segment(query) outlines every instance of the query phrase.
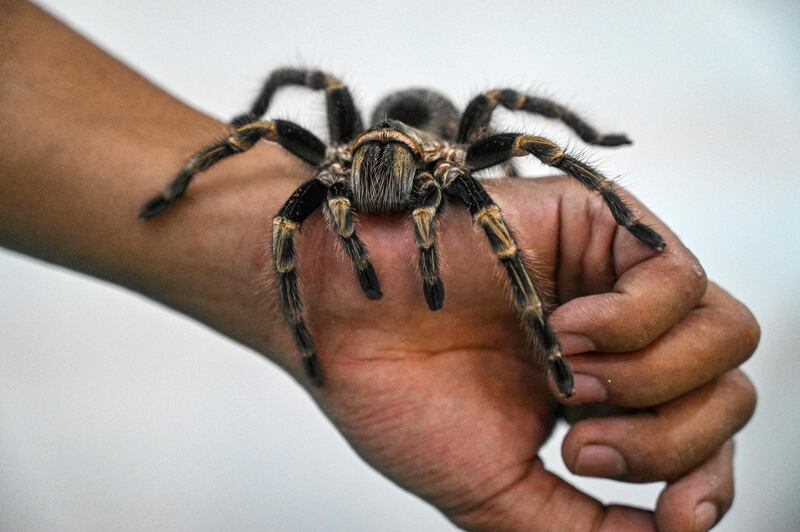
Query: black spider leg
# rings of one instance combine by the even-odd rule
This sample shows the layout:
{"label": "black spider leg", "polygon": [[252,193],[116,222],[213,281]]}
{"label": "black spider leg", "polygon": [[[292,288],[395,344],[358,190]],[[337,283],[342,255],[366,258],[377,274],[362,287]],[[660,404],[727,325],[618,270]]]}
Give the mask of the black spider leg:
{"label": "black spider leg", "polygon": [[294,236],[306,218],[321,205],[326,196],[326,185],[314,179],[303,183],[285,203],[273,220],[272,249],[279,287],[281,308],[285,318],[292,329],[295,341],[301,353],[303,366],[307,375],[314,385],[319,387],[323,385],[323,377],[320,362],[314,351],[314,342],[305,323],[305,312],[298,285],[296,270],[296,256],[294,242]]}
{"label": "black spider leg", "polygon": [[480,169],[489,167],[514,157],[533,155],[546,165],[556,168],[576,179],[592,191],[600,193],[617,223],[625,228],[638,239],[648,246],[658,251],[662,251],[666,242],[656,231],[639,221],[615,190],[613,182],[591,166],[568,154],[560,147],[550,140],[543,137],[509,133],[504,133],[491,136],[480,140],[469,146],[465,163],[472,169]]}
{"label": "black spider leg", "polygon": [[458,143],[466,143],[472,141],[489,126],[492,115],[498,104],[513,112],[519,110],[559,120],[571,128],[587,143],[604,146],[618,146],[632,143],[624,134],[612,134],[602,135],[584,120],[569,109],[553,101],[543,98],[525,95],[512,89],[501,89],[488,91],[476,97],[470,102],[462,115],[459,127]]}
{"label": "black spider leg", "polygon": [[374,300],[382,297],[379,281],[369,258],[366,247],[356,233],[355,228],[355,222],[348,186],[343,182],[336,182],[328,189],[326,201],[323,205],[323,212],[330,227],[337,233],[346,252],[352,261],[360,284],[368,298]]}
{"label": "black spider leg", "polygon": [[444,286],[439,276],[439,267],[436,246],[436,219],[438,211],[442,203],[442,194],[440,186],[429,172],[422,172],[417,175],[414,196],[412,203],[412,216],[414,224],[415,238],[419,252],[419,267],[423,280],[423,292],[429,309],[434,311],[443,308],[445,296]]}
{"label": "black spider leg", "polygon": [[570,366],[562,355],[557,338],[546,319],[543,306],[535,285],[527,271],[512,232],[505,222],[500,210],[479,182],[470,175],[463,175],[454,179],[447,191],[448,195],[454,196],[467,206],[476,224],[482,227],[491,245],[493,251],[505,268],[513,290],[515,304],[521,316],[521,322],[526,333],[537,339],[545,354],[545,361],[560,392],[567,397],[574,394],[574,379]]}
{"label": "black spider leg", "polygon": [[230,122],[235,126],[254,121],[264,116],[276,91],[285,86],[300,86],[315,90],[321,90],[325,91],[330,140],[332,144],[341,144],[349,142],[358,134],[363,131],[363,125],[360,113],[354,103],[348,88],[332,75],[316,70],[285,68],[273,71],[265,82],[260,93],[252,105],[248,113],[236,117]]}
{"label": "black spider leg", "polygon": [[164,211],[183,195],[197,173],[207,170],[224,158],[249,150],[261,139],[276,141],[290,152],[312,165],[319,165],[325,157],[326,147],[315,135],[294,123],[282,120],[256,121],[238,126],[230,136],[203,148],[194,154],[166,189],[146,202],[140,209],[139,218],[146,220]]}

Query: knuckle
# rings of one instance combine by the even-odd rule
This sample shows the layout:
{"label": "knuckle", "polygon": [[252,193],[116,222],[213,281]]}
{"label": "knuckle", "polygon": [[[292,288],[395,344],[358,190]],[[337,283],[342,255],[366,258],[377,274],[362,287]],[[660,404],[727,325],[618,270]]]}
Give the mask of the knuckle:
{"label": "knuckle", "polygon": [[728,346],[724,350],[724,357],[727,363],[724,369],[733,369],[748,360],[754,353],[760,341],[761,335],[760,325],[748,307],[714,284],[712,298],[709,302],[709,310],[712,314],[711,322],[718,335],[721,345]]}
{"label": "knuckle", "polygon": [[726,362],[724,369],[728,370],[739,366],[749,359],[754,353],[760,341],[761,333],[761,328],[753,315],[746,306],[737,301],[733,305],[717,310],[715,318],[716,324],[721,330],[721,338],[728,347],[725,351]]}
{"label": "knuckle", "polygon": [[704,269],[695,255],[691,253],[688,249],[682,247],[681,251],[676,258],[678,270],[681,275],[680,283],[686,292],[686,297],[688,301],[698,302],[706,292],[708,285],[708,277]]}
{"label": "knuckle", "polygon": [[761,329],[759,324],[755,317],[748,307],[738,300],[726,293],[729,303],[721,307],[722,321],[735,331],[737,344],[747,350],[746,359],[754,352],[760,341],[761,335]]}
{"label": "knuckle", "polygon": [[747,307],[740,303],[742,318],[744,323],[742,328],[743,344],[747,345],[750,349],[750,353],[747,358],[754,352],[760,341],[761,337],[761,328],[755,317]]}
{"label": "knuckle", "polygon": [[747,413],[746,419],[749,420],[755,411],[757,405],[758,397],[757,391],[752,381],[741,371],[737,369],[737,373],[739,377],[740,395],[743,399],[745,409]]}
{"label": "knuckle", "polygon": [[737,423],[739,429],[747,423],[754,413],[757,405],[757,391],[753,383],[745,373],[739,369],[735,369],[722,376],[722,383],[728,386],[736,404],[735,412],[738,418]]}

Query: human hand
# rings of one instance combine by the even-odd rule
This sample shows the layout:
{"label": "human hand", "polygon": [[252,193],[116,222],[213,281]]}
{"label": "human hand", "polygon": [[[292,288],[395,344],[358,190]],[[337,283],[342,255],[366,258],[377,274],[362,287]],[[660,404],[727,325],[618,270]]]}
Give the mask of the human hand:
{"label": "human hand", "polygon": [[[490,188],[526,251],[537,259],[539,282],[554,286],[552,301],[562,304],[550,316],[577,375],[574,403],[595,401],[647,410],[575,423],[564,443],[564,460],[573,471],[634,481],[669,479],[654,516],[627,507],[606,508],[545,471],[535,456],[551,431],[558,407],[540,370],[523,361],[524,342],[485,239],[462,209],[454,207],[443,215],[439,239],[447,297],[444,310],[428,312],[414,270],[416,251],[408,219],[363,217],[360,230],[382,282],[384,299],[367,302],[318,215],[310,217],[298,239],[300,281],[308,298],[309,320],[327,376],[327,386],[309,391],[358,452],[382,473],[435,505],[458,525],[475,529],[638,529],[686,530],[693,528],[696,503],[711,501],[721,517],[732,499],[732,446],[728,442],[752,414],[756,394],[737,366],[754,350],[759,329],[745,308],[713,284],[708,288],[695,260],[663,226],[656,226],[669,244],[664,254],[654,256],[614,223],[598,199],[563,178],[497,182]],[[0,67],[13,90],[2,91],[2,117],[13,135],[0,142],[3,163],[0,176],[6,194],[0,195],[0,244],[129,287],[184,312],[270,357],[306,383],[289,331],[280,318],[274,292],[260,293],[254,286],[273,277],[267,246],[273,214],[309,171],[276,146],[265,143],[208,171],[170,213],[143,225],[135,218],[140,205],[197,149],[225,127],[175,101],[29,4],[19,3],[2,21],[8,42]],[[594,461],[578,454],[586,444],[609,444],[622,454],[626,468],[602,468],[603,452],[590,448]]]}
{"label": "human hand", "polygon": [[[705,530],[725,513],[733,498],[731,437],[751,418],[756,391],[737,367],[755,350],[759,327],[747,309],[713,283],[709,285],[696,259],[662,224],[655,225],[668,242],[665,252],[656,255],[615,224],[600,200],[565,178],[490,182],[489,187],[522,245],[535,260],[540,285],[553,286],[551,301],[561,305],[549,317],[575,370],[577,393],[566,404],[601,403],[634,409],[618,416],[582,419],[571,428],[561,448],[566,465],[575,473],[634,482],[668,480],[654,514],[624,506],[605,507],[545,470],[537,455],[552,429],[558,407],[540,369],[524,361],[524,339],[503,290],[505,282],[481,232],[475,229],[466,210],[452,204],[442,216],[439,239],[447,298],[443,311],[428,311],[414,267],[416,248],[408,219],[361,216],[359,229],[379,276],[384,296],[379,302],[366,300],[347,261],[337,249],[336,239],[317,214],[307,221],[297,240],[300,282],[307,301],[310,325],[326,375],[326,386],[310,392],[363,459],[400,485],[432,503],[458,525],[469,529],[520,530],[653,529],[657,522],[659,530]],[[283,363],[305,384],[298,360]],[[282,351],[292,353],[288,339]]]}

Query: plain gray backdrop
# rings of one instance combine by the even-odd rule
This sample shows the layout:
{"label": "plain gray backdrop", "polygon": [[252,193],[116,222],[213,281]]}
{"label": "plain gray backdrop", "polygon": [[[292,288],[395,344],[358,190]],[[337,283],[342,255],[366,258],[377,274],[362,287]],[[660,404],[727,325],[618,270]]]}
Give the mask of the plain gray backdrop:
{"label": "plain gray backdrop", "polygon": [[[800,305],[800,178],[800,2],[531,2],[476,3],[458,2],[267,2],[45,0],[42,5],[162,87],[200,109],[226,120],[247,108],[269,70],[287,64],[323,67],[344,77],[366,110],[388,91],[413,85],[430,86],[451,95],[461,107],[478,90],[505,84],[553,96],[579,109],[603,130],[628,132],[636,144],[619,150],[590,150],[609,174],[616,175],[682,237],[713,278],[750,306],[764,328],[758,353],[745,366],[761,394],[756,416],[737,438],[737,500],[718,530],[794,531],[799,520],[800,393],[797,388]],[[128,291],[8,252],[0,251],[0,530],[449,530],[453,527],[431,507],[389,483],[362,463],[297,385],[268,361],[191,321]],[[546,465],[601,499],[652,507],[661,485],[634,485],[574,478],[565,471],[559,452],[562,426],[543,452]],[[289,117],[321,133],[325,111],[320,95],[291,89],[277,99],[272,116]],[[580,141],[559,124],[504,115],[504,122],[580,146]],[[525,171],[540,176],[542,169],[531,163]]]}

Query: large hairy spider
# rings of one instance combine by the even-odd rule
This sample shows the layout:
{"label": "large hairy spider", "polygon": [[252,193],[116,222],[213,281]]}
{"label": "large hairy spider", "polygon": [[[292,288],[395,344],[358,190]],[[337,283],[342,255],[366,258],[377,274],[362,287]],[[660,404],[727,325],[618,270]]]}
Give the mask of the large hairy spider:
{"label": "large hairy spider", "polygon": [[[304,308],[297,282],[294,237],[306,218],[319,207],[353,263],[359,283],[369,299],[381,298],[380,284],[365,247],[355,231],[354,210],[381,215],[411,211],[418,250],[423,293],[430,310],[442,309],[446,295],[439,274],[436,246],[436,217],[448,201],[464,204],[488,238],[493,251],[506,270],[523,330],[542,348],[547,366],[560,392],[567,397],[574,393],[573,373],[561,353],[558,340],[548,324],[537,288],[527,270],[513,235],[500,210],[472,173],[531,154],[544,164],[558,169],[601,195],[617,223],[654,250],[663,250],[663,237],[638,220],[615,191],[611,180],[546,138],[518,133],[494,133],[490,128],[490,119],[497,105],[560,120],[575,131],[585,142],[605,147],[631,143],[623,134],[602,135],[577,115],[558,103],[508,89],[487,91],[472,100],[461,115],[445,97],[425,89],[411,89],[386,96],[372,115],[372,126],[366,130],[348,89],[336,78],[323,72],[289,68],[272,72],[248,113],[233,119],[231,135],[196,152],[164,191],[141,207],[139,217],[146,220],[162,212],[184,194],[193,177],[226,157],[247,151],[260,139],[272,140],[314,167],[313,175],[294,192],[273,219],[272,249],[283,313],[293,332],[307,375],[317,387],[323,384],[322,372],[311,335],[304,321]],[[289,121],[262,119],[276,90],[291,84],[325,92],[331,147],[327,146],[311,132]]]}

